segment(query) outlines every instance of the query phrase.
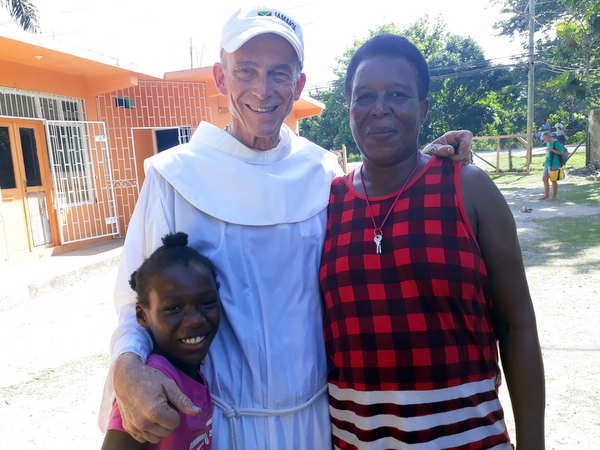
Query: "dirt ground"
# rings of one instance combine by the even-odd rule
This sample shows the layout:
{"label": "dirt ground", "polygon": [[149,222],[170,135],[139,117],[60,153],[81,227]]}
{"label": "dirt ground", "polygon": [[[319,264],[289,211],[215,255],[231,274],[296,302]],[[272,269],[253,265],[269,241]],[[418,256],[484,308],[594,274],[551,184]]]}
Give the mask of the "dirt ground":
{"label": "dirt ground", "polygon": [[[64,290],[31,300],[13,299],[0,302],[0,338],[4,365],[0,377],[0,448],[13,450],[68,449],[99,449],[103,438],[96,425],[96,417],[109,360],[107,351],[110,334],[116,323],[111,297],[115,269],[93,276]],[[547,449],[597,449],[600,439],[600,254],[597,231],[593,237],[595,246],[572,250],[556,244],[540,244],[540,222],[559,217],[594,216],[597,224],[600,217],[600,206],[576,206],[563,201],[543,202],[535,200],[539,195],[539,189],[505,192],[516,220],[533,300],[535,305],[545,365],[547,397]],[[507,414],[509,429],[513,429],[509,399],[504,387],[502,397]],[[533,209],[530,213],[519,212],[523,206]]]}

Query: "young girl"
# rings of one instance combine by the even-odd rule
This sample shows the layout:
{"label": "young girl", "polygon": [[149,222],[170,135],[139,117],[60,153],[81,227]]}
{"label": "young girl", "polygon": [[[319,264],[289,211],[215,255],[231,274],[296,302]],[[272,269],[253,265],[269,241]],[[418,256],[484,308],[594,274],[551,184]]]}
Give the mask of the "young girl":
{"label": "young girl", "polygon": [[163,438],[159,444],[141,443],[124,431],[118,405],[115,401],[102,450],[163,449],[183,449],[206,450],[211,448],[212,436],[212,405],[208,388],[199,371],[199,366],[203,361],[218,329],[221,313],[221,307],[215,269],[211,261],[188,246],[188,234],[179,232],[166,235],[162,240],[164,245],[157,249],[131,276],[129,283],[137,295],[136,313],[139,324],[148,330],[154,343],[154,349],[146,364],[159,370],[175,381],[177,385],[202,411],[198,417],[181,414],[181,423],[170,436]]}

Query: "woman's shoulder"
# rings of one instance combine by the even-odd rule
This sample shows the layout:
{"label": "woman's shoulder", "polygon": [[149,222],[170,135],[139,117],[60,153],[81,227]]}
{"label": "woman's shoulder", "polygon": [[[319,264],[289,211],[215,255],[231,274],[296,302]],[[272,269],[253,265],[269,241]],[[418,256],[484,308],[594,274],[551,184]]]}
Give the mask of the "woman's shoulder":
{"label": "woman's shoulder", "polygon": [[460,169],[461,173],[461,178],[463,189],[470,189],[477,190],[478,188],[487,186],[496,188],[496,187],[489,175],[482,169],[473,164],[463,164]]}

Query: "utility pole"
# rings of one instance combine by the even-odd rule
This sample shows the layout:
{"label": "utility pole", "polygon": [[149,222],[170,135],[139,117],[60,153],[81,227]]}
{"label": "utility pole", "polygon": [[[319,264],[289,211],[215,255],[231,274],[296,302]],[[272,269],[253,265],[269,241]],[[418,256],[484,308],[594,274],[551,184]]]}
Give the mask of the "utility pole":
{"label": "utility pole", "polygon": [[533,139],[534,100],[534,40],[535,26],[534,22],[535,12],[535,0],[529,0],[529,35],[528,52],[529,56],[528,61],[528,87],[527,110],[527,156],[526,160],[527,170],[529,171],[532,159]]}

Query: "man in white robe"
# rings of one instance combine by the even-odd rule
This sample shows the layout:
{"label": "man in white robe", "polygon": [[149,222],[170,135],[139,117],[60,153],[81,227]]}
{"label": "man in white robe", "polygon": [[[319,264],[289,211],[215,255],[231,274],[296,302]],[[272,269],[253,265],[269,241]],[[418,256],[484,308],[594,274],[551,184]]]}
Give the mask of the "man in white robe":
{"label": "man in white robe", "polygon": [[[127,283],[130,275],[161,243],[163,235],[181,230],[189,235],[191,245],[214,262],[218,270],[223,311],[221,325],[202,370],[214,399],[213,449],[331,449],[329,418],[326,391],[326,360],[322,329],[322,310],[318,282],[318,270],[324,236],[330,181],[342,172],[334,155],[294,134],[283,123],[304,88],[302,32],[299,23],[279,11],[265,8],[237,12],[224,26],[221,43],[222,57],[212,70],[218,90],[227,97],[233,121],[226,132],[204,122],[197,129],[190,143],[168,150],[146,161],[146,179],[128,229],[117,284],[115,302],[120,321],[111,341],[113,368],[107,384],[100,424],[105,425],[104,414],[112,399],[113,382],[126,430],[140,441],[156,442],[179,425],[179,412],[194,414],[197,409],[163,375],[143,364],[152,348],[151,338],[135,319],[135,297]],[[440,139],[436,154],[449,154],[454,150],[446,143],[462,140],[461,149],[470,147],[470,132],[456,132]]]}

